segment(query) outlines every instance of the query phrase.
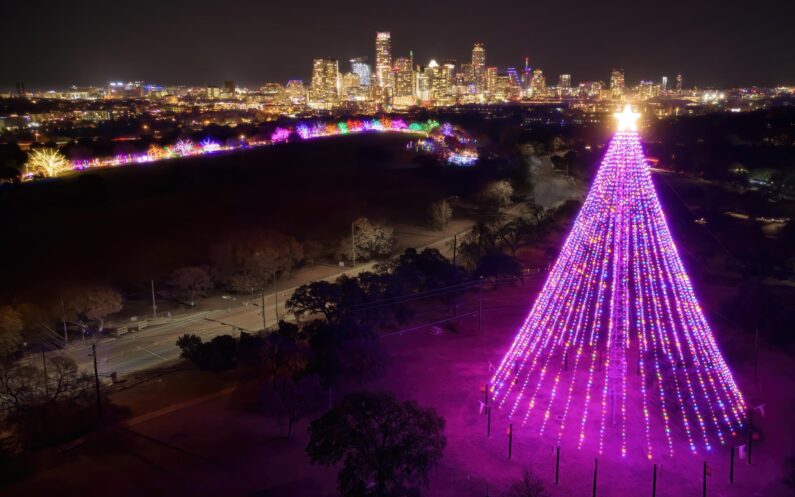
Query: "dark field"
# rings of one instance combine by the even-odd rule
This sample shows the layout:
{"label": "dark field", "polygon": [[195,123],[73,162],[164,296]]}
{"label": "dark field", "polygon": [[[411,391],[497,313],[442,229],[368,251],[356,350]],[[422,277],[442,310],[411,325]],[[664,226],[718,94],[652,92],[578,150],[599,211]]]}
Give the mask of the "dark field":
{"label": "dark field", "polygon": [[182,265],[205,262],[210,246],[243,229],[274,229],[304,240],[330,241],[346,234],[350,222],[359,216],[396,222],[424,222],[429,203],[446,195],[466,195],[477,189],[484,172],[440,166],[432,159],[406,150],[407,136],[369,135],[345,137],[261,148],[208,158],[178,160],[81,173],[53,181],[12,186],[0,190],[3,269],[0,284],[2,291],[17,295],[43,288],[52,288],[70,280],[107,282],[142,281],[158,277]]}

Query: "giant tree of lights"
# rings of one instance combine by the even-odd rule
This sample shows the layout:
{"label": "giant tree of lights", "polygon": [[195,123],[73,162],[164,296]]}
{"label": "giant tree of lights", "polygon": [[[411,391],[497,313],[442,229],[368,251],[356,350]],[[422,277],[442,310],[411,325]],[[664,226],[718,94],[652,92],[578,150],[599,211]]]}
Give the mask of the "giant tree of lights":
{"label": "giant tree of lights", "polygon": [[629,446],[638,447],[651,459],[658,452],[673,454],[676,439],[685,439],[692,452],[724,442],[743,427],[746,404],[719,349],[678,254],[653,185],[635,124],[637,116],[628,106],[618,115],[618,125],[588,196],[537,299],[490,382],[493,402],[560,442],[570,436],[579,449],[590,443],[602,454],[608,445],[625,457]]}

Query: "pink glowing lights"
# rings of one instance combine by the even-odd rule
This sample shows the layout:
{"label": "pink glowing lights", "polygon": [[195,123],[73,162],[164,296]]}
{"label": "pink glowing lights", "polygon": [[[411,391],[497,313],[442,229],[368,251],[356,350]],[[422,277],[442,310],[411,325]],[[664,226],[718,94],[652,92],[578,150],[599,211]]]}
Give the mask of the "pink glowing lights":
{"label": "pink glowing lights", "polygon": [[601,453],[614,447],[623,456],[636,444],[649,459],[660,453],[672,454],[677,440],[684,439],[693,454],[701,447],[710,451],[716,441],[722,444],[742,428],[747,405],[721,353],[680,259],[651,180],[631,111],[621,113],[619,131],[614,135],[587,198],[541,292],[491,381],[493,399],[513,416],[521,415],[523,421],[560,440],[569,435],[580,448],[589,443]]}

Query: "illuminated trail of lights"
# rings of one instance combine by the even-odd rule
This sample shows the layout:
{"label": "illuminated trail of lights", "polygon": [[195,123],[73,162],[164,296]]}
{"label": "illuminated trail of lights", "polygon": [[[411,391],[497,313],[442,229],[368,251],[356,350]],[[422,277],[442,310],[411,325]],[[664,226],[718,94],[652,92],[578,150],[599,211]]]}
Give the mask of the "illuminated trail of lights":
{"label": "illuminated trail of lights", "polygon": [[[449,164],[459,166],[470,166],[477,162],[478,154],[474,147],[474,141],[461,130],[448,123],[441,124],[435,120],[407,123],[404,119],[385,118],[364,120],[352,119],[335,123],[317,122],[301,122],[294,127],[278,127],[271,133],[270,140],[258,141],[241,137],[237,144],[223,145],[209,136],[197,144],[182,138],[173,145],[161,147],[154,144],[144,153],[118,155],[103,159],[97,158],[90,160],[68,161],[64,160],[53,168],[54,159],[48,156],[31,156],[31,172],[23,178],[31,180],[34,174],[46,177],[56,176],[72,170],[79,171],[88,169],[135,164],[144,164],[170,159],[202,156],[211,154],[286,143],[293,137],[304,140],[343,135],[370,133],[403,133],[413,135],[425,139],[418,149],[425,152],[438,154]],[[450,145],[447,140],[454,137],[458,145]]]}
{"label": "illuminated trail of lights", "polygon": [[649,460],[660,454],[673,455],[675,446],[683,440],[690,452],[711,451],[716,444],[724,444],[744,427],[747,405],[719,349],[680,258],[653,185],[635,124],[636,115],[628,108],[619,116],[619,129],[612,138],[588,196],[539,295],[489,383],[496,406],[509,406],[509,418],[521,413],[524,424],[534,427],[542,435],[554,427],[559,445],[569,434],[581,449],[588,443],[600,453],[610,449],[625,457],[636,443]]}

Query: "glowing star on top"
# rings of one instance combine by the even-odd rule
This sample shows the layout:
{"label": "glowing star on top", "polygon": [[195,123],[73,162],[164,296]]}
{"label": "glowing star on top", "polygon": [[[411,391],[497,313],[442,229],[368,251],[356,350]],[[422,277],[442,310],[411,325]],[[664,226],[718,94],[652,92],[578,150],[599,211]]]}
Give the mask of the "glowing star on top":
{"label": "glowing star on top", "polygon": [[637,120],[641,114],[633,112],[632,107],[627,103],[622,111],[614,114],[618,121],[617,132],[625,131],[637,131]]}
{"label": "glowing star on top", "polygon": [[541,291],[490,382],[491,398],[512,417],[518,416],[542,435],[555,437],[557,445],[568,439],[579,448],[591,447],[599,453],[644,454],[649,460],[663,452],[672,455],[677,444],[685,444],[692,453],[730,442],[746,426],[747,404],[724,358],[680,258],[658,198],[636,129],[637,114],[627,106],[619,116],[619,130],[614,134],[587,197]]}

